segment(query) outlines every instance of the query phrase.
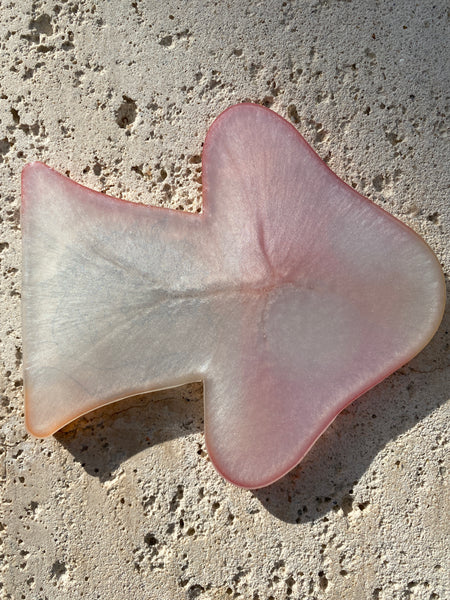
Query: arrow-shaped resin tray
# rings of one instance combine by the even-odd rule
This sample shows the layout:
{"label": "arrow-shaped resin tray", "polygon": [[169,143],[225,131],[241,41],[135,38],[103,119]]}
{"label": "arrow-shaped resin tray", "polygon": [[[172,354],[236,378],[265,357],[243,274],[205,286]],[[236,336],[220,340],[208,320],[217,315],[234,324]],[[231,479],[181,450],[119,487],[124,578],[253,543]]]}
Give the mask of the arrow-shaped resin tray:
{"label": "arrow-shaped resin tray", "polygon": [[270,484],[295,466],[344,407],[416,355],[427,344],[439,325],[444,307],[444,279],[435,255],[416,233],[342,182],[324,163],[290,124],[269,109],[244,103],[226,110],[210,127],[203,151],[204,213],[198,215],[124,202],[82,187],[38,162],[26,166],[23,173],[22,227],[23,235],[23,322],[26,422],[29,432],[45,437],[90,410],[131,395],[199,380],[204,382],[206,443],[211,458],[219,473],[237,485],[254,488]]}

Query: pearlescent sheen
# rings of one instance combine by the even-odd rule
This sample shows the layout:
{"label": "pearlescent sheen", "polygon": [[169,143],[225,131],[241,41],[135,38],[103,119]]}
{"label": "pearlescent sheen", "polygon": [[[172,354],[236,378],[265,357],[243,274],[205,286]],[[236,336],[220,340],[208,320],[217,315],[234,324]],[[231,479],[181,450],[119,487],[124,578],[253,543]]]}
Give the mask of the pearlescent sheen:
{"label": "pearlescent sheen", "polygon": [[336,416],[348,404],[413,357],[430,341],[442,317],[445,293],[442,273],[435,255],[415,232],[343,183],[312,150],[294,127],[269,109],[245,103],[229,108],[217,118],[207,134],[203,155],[204,213],[196,215],[117,200],[83,187],[38,162],[24,167],[22,193],[24,382],[27,429],[36,436],[47,436],[88,411],[130,395],[200,380],[204,382],[206,443],[212,462],[223,476],[240,487],[257,488],[275,481],[296,465]]}

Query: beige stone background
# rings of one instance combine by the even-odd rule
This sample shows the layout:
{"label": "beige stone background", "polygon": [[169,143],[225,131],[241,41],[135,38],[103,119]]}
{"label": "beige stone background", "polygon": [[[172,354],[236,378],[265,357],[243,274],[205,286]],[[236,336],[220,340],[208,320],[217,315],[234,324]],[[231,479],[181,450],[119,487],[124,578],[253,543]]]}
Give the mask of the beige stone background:
{"label": "beige stone background", "polygon": [[229,105],[246,100],[263,103],[291,121],[342,179],[416,230],[431,246],[448,270],[448,158],[449,26],[446,0],[165,1],[147,0],[0,0],[0,120],[1,412],[2,416],[1,599],[219,600],[224,599],[443,600],[450,595],[448,553],[449,530],[448,447],[449,388],[448,313],[434,339],[420,355],[344,411],[299,466],[275,485],[256,491],[239,490],[221,479],[212,466],[204,449],[201,383],[126,400],[82,418],[47,440],[34,439],[24,431],[20,307],[20,173],[24,164],[37,158],[89,187],[133,201],[195,211],[201,208],[201,150],[206,131],[214,118]]}

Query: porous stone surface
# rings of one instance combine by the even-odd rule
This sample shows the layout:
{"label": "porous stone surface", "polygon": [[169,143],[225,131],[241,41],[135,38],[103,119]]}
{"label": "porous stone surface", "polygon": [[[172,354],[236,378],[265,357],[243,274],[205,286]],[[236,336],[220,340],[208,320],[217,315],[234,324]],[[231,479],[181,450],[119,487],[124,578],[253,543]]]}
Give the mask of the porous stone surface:
{"label": "porous stone surface", "polygon": [[191,211],[201,211],[201,146],[212,119],[228,106],[246,100],[263,103],[291,121],[326,162],[343,180],[412,227],[432,246],[447,273],[449,212],[446,195],[448,184],[448,5],[444,0],[339,0],[268,1],[6,0],[0,4],[0,222],[2,478],[1,519],[1,599],[220,600],[224,599],[443,600],[450,592],[447,548],[449,531],[448,448],[449,387],[448,314],[428,347],[415,359],[343,411],[298,467],[273,486],[255,491],[241,490],[222,480],[211,465],[204,447],[202,385],[196,384],[121,401],[74,422],[53,437],[39,441],[24,430],[20,309],[20,171],[26,162],[40,160],[89,187],[133,201]]}

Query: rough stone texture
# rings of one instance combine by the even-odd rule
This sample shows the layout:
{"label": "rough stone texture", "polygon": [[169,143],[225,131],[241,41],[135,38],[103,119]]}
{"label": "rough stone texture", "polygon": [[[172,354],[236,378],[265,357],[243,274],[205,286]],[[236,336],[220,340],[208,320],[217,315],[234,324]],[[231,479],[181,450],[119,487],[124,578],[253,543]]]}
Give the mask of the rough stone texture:
{"label": "rough stone texture", "polygon": [[323,0],[244,2],[117,0],[5,0],[0,7],[0,140],[1,394],[3,445],[1,598],[10,599],[227,599],[444,599],[450,588],[445,538],[448,533],[447,432],[449,385],[448,314],[431,344],[415,359],[344,411],[298,467],[274,486],[254,492],[238,489],[223,481],[213,469],[204,450],[201,383],[130,399],[102,409],[76,422],[50,439],[34,440],[24,431],[20,334],[20,170],[25,163],[37,158],[88,186],[130,200],[194,211],[201,209],[201,153],[204,136],[214,117],[229,105],[245,100],[263,103],[290,119],[339,177],[420,232],[448,270],[448,156],[446,116],[449,85],[447,4],[444,0],[358,1]]}

